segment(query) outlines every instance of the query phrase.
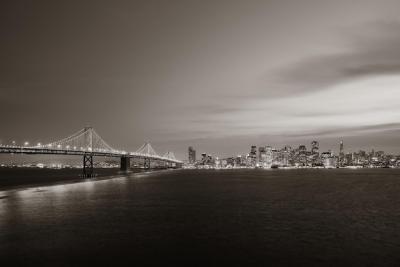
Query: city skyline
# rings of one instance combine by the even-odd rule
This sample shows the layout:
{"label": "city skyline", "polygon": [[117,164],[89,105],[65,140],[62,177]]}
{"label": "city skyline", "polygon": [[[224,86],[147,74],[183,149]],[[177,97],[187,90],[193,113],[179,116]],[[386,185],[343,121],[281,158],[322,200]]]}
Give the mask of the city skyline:
{"label": "city skyline", "polygon": [[188,157],[184,166],[185,168],[208,169],[224,169],[261,168],[265,169],[288,168],[379,168],[398,168],[400,165],[400,155],[389,154],[384,151],[376,151],[373,149],[370,151],[361,150],[357,151],[345,151],[343,139],[339,143],[339,150],[336,154],[332,149],[325,151],[320,150],[319,141],[313,140],[308,148],[306,145],[300,144],[296,147],[286,146],[279,148],[273,147],[269,145],[260,146],[252,145],[250,147],[249,153],[232,155],[228,157],[220,157],[206,153],[201,153],[201,158],[196,158],[196,151],[192,146],[188,147]]}
{"label": "city skyline", "polygon": [[[213,154],[206,151],[200,150],[193,146],[189,146],[187,152],[186,158],[182,159],[187,161],[192,164],[196,159],[197,152],[199,155],[207,155],[219,158],[223,158],[235,156],[248,156],[252,154],[252,153],[256,154],[262,151],[257,150],[258,147],[259,149],[268,147],[274,150],[281,150],[287,148],[294,150],[299,149],[303,149],[307,151],[319,153],[329,152],[336,156],[342,156],[346,154],[356,153],[361,151],[366,152],[382,152],[387,153],[387,151],[382,150],[373,148],[369,149],[362,148],[354,150],[344,147],[344,143],[342,139],[337,143],[337,147],[335,147],[324,149],[319,145],[319,141],[313,140],[308,144],[300,143],[296,145],[292,145],[274,146],[273,144],[255,145],[254,144],[250,146],[250,150],[246,151],[242,151],[235,154],[220,156],[222,153]],[[400,152],[395,154],[390,153],[390,155],[396,156],[400,156]]]}
{"label": "city skyline", "polygon": [[94,126],[113,147],[134,151],[145,141],[151,141],[161,151],[175,151],[178,158],[186,158],[187,145],[192,145],[214,154],[223,151],[223,156],[245,151],[249,145],[269,143],[279,146],[305,143],[316,138],[324,148],[332,147],[342,138],[350,149],[383,150],[394,154],[400,152],[399,72],[398,31],[400,24],[398,17],[399,2],[392,0],[335,1],[327,2],[304,0],[300,1],[170,1],[134,1],[111,4],[106,1],[85,2],[78,5],[71,2],[6,1],[3,6],[0,27],[3,40],[0,45],[0,111],[2,115],[2,130],[0,134],[0,143],[19,142],[51,142],[87,125]]}

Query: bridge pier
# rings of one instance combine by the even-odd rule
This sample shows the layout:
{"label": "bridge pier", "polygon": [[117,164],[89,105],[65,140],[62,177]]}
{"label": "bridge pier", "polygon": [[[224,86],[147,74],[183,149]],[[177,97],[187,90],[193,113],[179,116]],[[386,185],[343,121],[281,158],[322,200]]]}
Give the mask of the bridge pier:
{"label": "bridge pier", "polygon": [[89,153],[85,153],[83,157],[83,177],[86,178],[90,178],[94,176],[93,167],[93,155]]}
{"label": "bridge pier", "polygon": [[130,167],[130,157],[123,156],[119,159],[121,159],[120,164],[120,170],[124,172],[125,172],[129,171]]}
{"label": "bridge pier", "polygon": [[144,158],[144,169],[150,169],[151,163],[150,158]]}

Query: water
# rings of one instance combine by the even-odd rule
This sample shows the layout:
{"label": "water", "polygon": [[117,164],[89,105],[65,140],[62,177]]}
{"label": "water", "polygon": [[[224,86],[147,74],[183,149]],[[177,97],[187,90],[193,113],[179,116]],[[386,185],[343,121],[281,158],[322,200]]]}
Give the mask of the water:
{"label": "water", "polygon": [[[35,168],[0,168],[0,190],[5,190],[15,188],[19,188],[29,186],[36,186],[80,181],[82,180],[82,169],[78,168],[64,169],[51,169],[43,168],[45,169]],[[98,169],[94,169],[94,173],[100,178],[101,177],[117,175],[121,172],[116,168],[100,168]]]}
{"label": "water", "polygon": [[389,169],[335,170],[184,170],[143,173],[112,179],[33,188],[22,190],[0,191],[0,266],[19,265],[73,265],[129,263],[140,266],[159,265],[203,266],[218,265],[245,266],[287,265],[298,266],[334,266],[338,265],[369,266],[399,266],[400,259],[400,170]]}

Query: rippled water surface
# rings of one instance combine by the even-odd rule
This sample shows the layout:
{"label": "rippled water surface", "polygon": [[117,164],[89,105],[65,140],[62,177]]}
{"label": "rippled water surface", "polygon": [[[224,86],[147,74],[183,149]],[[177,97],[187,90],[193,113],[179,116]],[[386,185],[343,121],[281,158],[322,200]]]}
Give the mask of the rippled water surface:
{"label": "rippled water surface", "polygon": [[126,262],[140,266],[173,264],[184,266],[204,266],[228,264],[239,266],[269,265],[318,266],[325,265],[400,266],[400,170],[388,169],[373,169],[351,170],[339,169],[335,170],[183,170],[136,174],[107,180],[89,181],[62,185],[44,186],[26,189],[0,191],[0,264],[31,265],[45,264],[54,266],[67,265],[107,264]]}

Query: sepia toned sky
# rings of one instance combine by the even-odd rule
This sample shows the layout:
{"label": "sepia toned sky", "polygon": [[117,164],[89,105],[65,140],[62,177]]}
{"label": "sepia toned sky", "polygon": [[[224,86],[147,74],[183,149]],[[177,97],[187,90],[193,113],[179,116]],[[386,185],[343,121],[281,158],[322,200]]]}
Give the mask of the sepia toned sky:
{"label": "sepia toned sky", "polygon": [[345,141],[345,151],[362,148],[400,152],[400,2],[387,0],[311,0],[237,1],[231,0],[173,1],[156,0],[130,1],[6,1],[0,10],[0,142],[5,143],[12,141],[48,142],[65,137],[87,125],[93,126],[100,135],[114,147],[134,151],[145,141],[150,141],[159,154],[171,149],[182,159],[187,157],[187,147],[192,144],[199,153],[205,152],[221,156],[247,153],[251,144],[275,146],[309,144],[314,139],[319,140],[322,148],[337,150],[340,138]]}

